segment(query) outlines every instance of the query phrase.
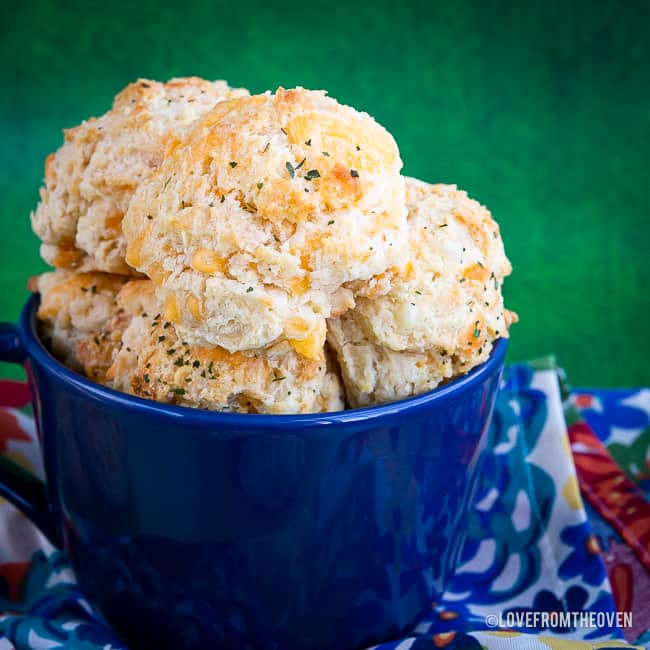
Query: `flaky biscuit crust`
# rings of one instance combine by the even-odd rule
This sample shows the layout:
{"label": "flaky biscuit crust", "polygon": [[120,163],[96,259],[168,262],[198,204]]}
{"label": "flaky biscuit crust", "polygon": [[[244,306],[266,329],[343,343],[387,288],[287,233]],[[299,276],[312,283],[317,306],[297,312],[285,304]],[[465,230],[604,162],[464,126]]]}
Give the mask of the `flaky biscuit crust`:
{"label": "flaky biscuit crust", "polygon": [[505,255],[499,229],[488,210],[452,185],[431,185],[415,179],[406,178],[410,258],[409,273],[390,278],[391,287],[384,295],[358,298],[356,307],[328,325],[328,338],[337,353],[350,403],[357,406],[396,400],[429,390],[450,377],[465,373],[488,358],[494,339],[508,336],[508,326],[517,316],[504,309],[501,290],[504,278],[512,269]]}
{"label": "flaky biscuit crust", "polygon": [[324,350],[318,358],[308,360],[283,342],[259,352],[229,352],[223,348],[194,346],[183,340],[172,323],[165,320],[158,309],[153,284],[146,280],[128,282],[117,297],[118,305],[132,318],[123,335],[122,347],[108,373],[109,380],[118,389],[161,402],[177,404],[212,410],[260,413],[304,413],[343,409],[342,387],[336,375],[330,371]]}
{"label": "flaky biscuit crust", "polygon": [[345,284],[368,279],[402,263],[406,254],[406,215],[400,155],[392,137],[369,116],[342,105],[320,93],[299,88],[223,102],[202,118],[189,135],[170,147],[170,153],[161,168],[135,193],[123,225],[128,244],[127,261],[158,284],[168,318],[188,342],[198,345],[217,345],[232,352],[260,348],[285,340],[307,358],[318,356],[324,342],[326,316],[346,312],[354,303],[353,291]]}
{"label": "flaky biscuit crust", "polygon": [[284,342],[259,352],[230,353],[222,348],[205,348],[188,345],[177,333],[173,324],[163,319],[153,283],[149,280],[129,280],[123,276],[97,272],[83,273],[62,269],[40,275],[30,282],[30,289],[41,293],[41,302],[38,314],[43,334],[55,355],[67,365],[98,382],[125,392],[158,401],[212,410],[263,413],[303,413],[341,410],[344,406],[341,381],[331,369],[324,348],[318,358],[308,360]]}
{"label": "flaky biscuit crust", "polygon": [[248,93],[243,89],[232,89],[223,81],[209,82],[195,77],[174,79],[164,83],[141,79],[126,87],[115,99],[111,110],[99,118],[92,118],[65,132],[65,141],[61,148],[46,159],[44,185],[40,193],[41,201],[32,216],[33,229],[42,241],[41,254],[44,260],[56,267],[70,267],[85,271],[99,270],[128,275],[135,273],[125,262],[125,245],[120,225],[134,191],[161,163],[169,141],[220,101]]}
{"label": "flaky biscuit crust", "polygon": [[452,358],[443,351],[435,349],[425,352],[394,351],[387,347],[372,343],[354,321],[352,313],[348,312],[340,318],[328,320],[328,340],[337,357],[348,403],[353,408],[369,406],[393,401],[418,394],[433,389],[443,381],[452,377],[454,370]]}

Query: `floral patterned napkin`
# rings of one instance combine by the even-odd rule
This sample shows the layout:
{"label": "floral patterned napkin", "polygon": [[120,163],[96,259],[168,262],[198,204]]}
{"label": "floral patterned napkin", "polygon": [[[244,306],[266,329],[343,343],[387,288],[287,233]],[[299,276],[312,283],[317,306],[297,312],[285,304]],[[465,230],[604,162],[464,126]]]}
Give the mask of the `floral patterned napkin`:
{"label": "floral patterned napkin", "polygon": [[[408,637],[377,645],[376,650],[421,650],[446,647],[451,650],[584,649],[622,647],[650,642],[650,487],[650,390],[570,390],[552,358],[532,363],[507,367],[491,431],[492,439],[459,568],[446,594]],[[78,589],[64,553],[53,548],[10,504],[0,501],[0,650],[70,648],[75,650],[122,649],[126,647],[96,617]],[[0,381],[0,436],[0,452],[36,473],[42,473],[33,424],[25,405],[28,397],[23,384]]]}

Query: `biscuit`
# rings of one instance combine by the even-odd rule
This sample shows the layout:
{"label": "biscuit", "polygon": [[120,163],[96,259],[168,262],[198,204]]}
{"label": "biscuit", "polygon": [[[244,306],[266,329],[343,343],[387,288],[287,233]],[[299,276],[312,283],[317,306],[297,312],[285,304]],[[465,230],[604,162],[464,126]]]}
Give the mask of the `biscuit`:
{"label": "biscuit", "polygon": [[468,371],[488,358],[494,340],[508,336],[508,327],[517,317],[504,309],[501,290],[504,278],[512,269],[505,255],[499,229],[488,210],[452,185],[432,185],[407,177],[406,188],[410,256],[407,274],[390,279],[390,289],[379,296],[358,296],[355,308],[338,319],[331,319],[328,324],[328,338],[338,357],[345,383],[348,402],[357,406],[396,400],[430,390],[443,381]]}
{"label": "biscuit", "polygon": [[229,88],[224,81],[209,82],[195,77],[174,79],[163,83],[143,79],[131,84],[118,94],[111,109],[98,119],[92,118],[65,132],[65,141],[60,149],[46,158],[45,183],[40,192],[41,201],[32,215],[32,227],[42,241],[41,254],[44,260],[56,267],[72,267],[84,271],[98,270],[129,275],[135,273],[125,262],[125,245],[121,228],[122,220],[134,191],[161,164],[168,141],[220,101],[247,94],[246,90]]}
{"label": "biscuit", "polygon": [[41,323],[41,333],[54,355],[71,368],[84,373],[94,380],[102,382],[121,344],[121,331],[127,324],[116,300],[117,294],[127,281],[126,277],[97,272],[79,273],[66,269],[62,269],[43,274],[30,280],[29,288],[40,293],[41,299],[37,315]]}
{"label": "biscuit", "polygon": [[153,284],[150,280],[130,280],[126,277],[97,272],[81,273],[62,268],[30,280],[30,289],[42,295],[38,313],[42,334],[55,356],[67,365],[98,382],[125,392],[159,401],[213,410],[264,413],[303,413],[344,409],[342,386],[323,349],[319,359],[307,360],[284,342],[263,351],[232,354],[223,349],[189,346],[177,334],[173,325],[162,319]]}
{"label": "biscuit", "polygon": [[323,92],[281,88],[276,92],[222,102],[197,122],[192,131],[172,145],[164,164],[136,191],[123,222],[128,263],[151,278],[159,288],[165,319],[174,323],[181,336],[192,345],[218,346],[232,352],[262,348],[284,341],[308,359],[318,358],[324,345],[326,316],[341,314],[354,305],[353,287],[359,289],[359,283],[399,268],[406,256],[406,214],[400,156],[393,137],[369,116],[337,103]]}
{"label": "biscuit", "polygon": [[165,320],[156,308],[157,300],[153,283],[144,279],[127,283],[117,297],[117,304],[132,318],[122,337],[122,346],[107,374],[109,380],[116,389],[158,401],[212,410],[254,413],[304,413],[344,409],[341,385],[337,375],[331,370],[324,352],[317,359],[309,360],[297,353],[285,341],[258,352],[229,352],[223,348],[192,346],[182,339],[171,322]]}

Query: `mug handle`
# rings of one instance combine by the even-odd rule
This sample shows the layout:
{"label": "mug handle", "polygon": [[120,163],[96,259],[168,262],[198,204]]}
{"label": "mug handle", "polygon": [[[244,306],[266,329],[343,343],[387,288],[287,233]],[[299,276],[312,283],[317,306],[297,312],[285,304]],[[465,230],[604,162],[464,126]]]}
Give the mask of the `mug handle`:
{"label": "mug handle", "polygon": [[[23,468],[0,454],[0,496],[4,497],[26,515],[45,535],[55,546],[60,546],[60,537],[49,507],[46,484]],[[19,332],[14,325],[7,323],[0,323],[0,361],[15,363],[21,365],[26,358],[26,354],[21,344]]]}

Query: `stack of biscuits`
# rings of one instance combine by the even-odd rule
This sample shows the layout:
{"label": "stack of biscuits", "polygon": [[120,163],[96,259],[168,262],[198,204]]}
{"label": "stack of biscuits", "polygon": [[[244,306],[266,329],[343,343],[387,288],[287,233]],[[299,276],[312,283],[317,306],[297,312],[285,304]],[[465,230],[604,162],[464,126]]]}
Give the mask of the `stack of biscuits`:
{"label": "stack of biscuits", "polygon": [[161,83],[141,79],[120,92],[109,112],[65,132],[65,143],[45,161],[45,184],[32,220],[44,260],[56,268],[30,281],[30,288],[42,296],[38,314],[44,339],[58,359],[97,382],[140,397],[210,410],[252,413],[311,413],[377,404],[423,393],[487,360],[495,340],[506,336],[515,316],[504,308],[501,287],[510,270],[497,224],[486,209],[454,186],[430,184],[402,176],[399,150],[392,136],[368,115],[336,102],[323,92],[298,88],[254,95],[220,81],[210,82],[191,77]]}

